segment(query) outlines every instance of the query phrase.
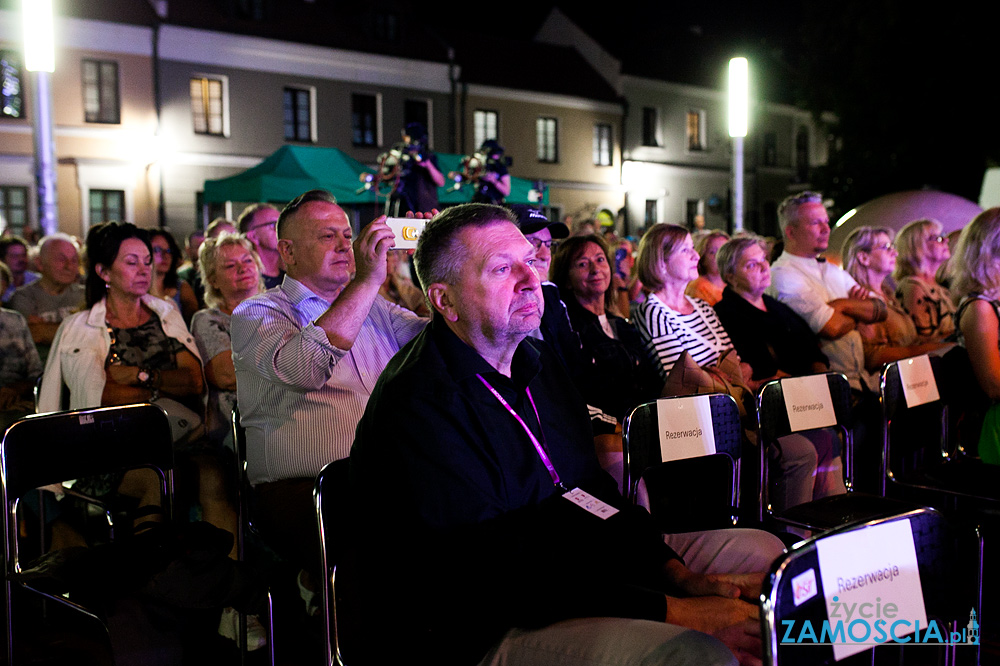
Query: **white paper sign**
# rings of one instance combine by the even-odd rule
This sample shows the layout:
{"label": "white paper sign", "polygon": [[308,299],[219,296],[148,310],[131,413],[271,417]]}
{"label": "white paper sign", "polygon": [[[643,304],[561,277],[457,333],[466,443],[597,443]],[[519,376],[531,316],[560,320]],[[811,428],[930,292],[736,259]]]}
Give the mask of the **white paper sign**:
{"label": "white paper sign", "polygon": [[662,462],[696,457],[715,453],[714,429],[712,424],[710,396],[701,395],[679,398],[662,399],[657,401],[657,411]]}
{"label": "white paper sign", "polygon": [[940,397],[928,354],[899,361],[897,365],[907,407],[911,408],[931,402],[938,401]]}
{"label": "white paper sign", "polygon": [[[912,634],[918,621],[922,633],[928,626],[910,520],[900,520],[821,539],[816,544],[827,612],[831,632],[835,659],[839,660],[870,648],[876,644]],[[843,633],[837,626],[842,622]]]}
{"label": "white paper sign", "polygon": [[781,379],[781,385],[790,426],[792,432],[822,428],[836,425],[836,416],[826,375],[812,375],[802,377]]}

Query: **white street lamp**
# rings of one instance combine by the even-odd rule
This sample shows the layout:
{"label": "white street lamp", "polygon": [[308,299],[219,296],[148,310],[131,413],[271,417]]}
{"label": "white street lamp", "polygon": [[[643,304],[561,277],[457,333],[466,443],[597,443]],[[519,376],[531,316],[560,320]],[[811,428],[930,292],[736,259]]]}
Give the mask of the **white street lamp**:
{"label": "white street lamp", "polygon": [[56,201],[55,155],[53,137],[52,101],[50,73],[54,71],[54,52],[52,0],[22,0],[22,8],[25,66],[32,74],[34,96],[33,123],[36,187],[38,202],[39,222],[44,235],[58,231],[58,219]]}
{"label": "white street lamp", "polygon": [[748,62],[745,57],[731,58],[729,65],[729,92],[728,96],[729,112],[729,134],[733,139],[733,232],[743,231],[743,211],[744,159],[743,146],[748,127],[749,86],[748,81]]}

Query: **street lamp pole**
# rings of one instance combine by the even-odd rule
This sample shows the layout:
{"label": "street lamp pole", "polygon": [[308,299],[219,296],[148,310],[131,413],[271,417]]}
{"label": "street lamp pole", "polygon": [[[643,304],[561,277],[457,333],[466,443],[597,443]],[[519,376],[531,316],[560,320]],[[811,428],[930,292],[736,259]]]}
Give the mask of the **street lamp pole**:
{"label": "street lamp pole", "polygon": [[748,62],[746,58],[738,57],[730,59],[729,68],[729,133],[733,141],[733,232],[737,233],[743,231],[744,211],[744,138],[747,134],[748,124]]}
{"label": "street lamp pole", "polygon": [[51,0],[22,0],[25,68],[32,73],[33,102],[33,122],[35,173],[39,222],[43,234],[50,234],[58,231],[58,220],[56,192],[55,156],[53,136],[51,74],[54,70],[53,12]]}

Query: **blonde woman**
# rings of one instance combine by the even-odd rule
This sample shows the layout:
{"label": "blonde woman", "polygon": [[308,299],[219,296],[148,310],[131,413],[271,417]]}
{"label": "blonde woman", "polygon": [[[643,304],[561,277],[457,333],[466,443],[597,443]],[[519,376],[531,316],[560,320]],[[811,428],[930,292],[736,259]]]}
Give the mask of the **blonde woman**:
{"label": "blonde woman", "polygon": [[993,404],[986,415],[979,440],[979,454],[985,463],[1000,464],[1000,256],[1000,208],[991,208],[979,214],[962,232],[956,252],[957,260],[954,274],[953,289],[960,302],[956,316],[960,342],[967,349],[976,379]]}
{"label": "blonde woman", "polygon": [[887,318],[875,323],[859,323],[856,328],[862,337],[866,368],[875,373],[885,364],[938,350],[948,345],[940,342],[921,342],[913,321],[899,304],[886,284],[896,265],[897,254],[892,242],[892,232],[887,228],[864,227],[856,228],[848,237],[845,243],[845,267],[859,285],[870,292],[870,297],[879,298],[887,309]]}
{"label": "blonde woman", "polygon": [[939,222],[929,219],[921,219],[908,224],[901,229],[893,244],[898,255],[893,276],[897,283],[895,294],[897,300],[913,321],[918,335],[922,341],[944,340],[955,332],[955,306],[948,289],[937,282],[936,275],[941,266],[945,264],[951,256],[948,241]]}

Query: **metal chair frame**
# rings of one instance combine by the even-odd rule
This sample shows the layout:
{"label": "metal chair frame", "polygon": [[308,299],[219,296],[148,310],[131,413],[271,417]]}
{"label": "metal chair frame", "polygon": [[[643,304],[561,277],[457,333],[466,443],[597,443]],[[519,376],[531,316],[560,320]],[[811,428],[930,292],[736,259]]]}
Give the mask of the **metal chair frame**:
{"label": "metal chair frame", "polygon": [[[693,396],[666,398],[640,405],[629,414],[623,425],[624,488],[626,496],[633,503],[637,502],[639,481],[649,474],[670,467],[702,465],[710,458],[724,457],[729,464],[728,493],[728,516],[706,516],[704,529],[736,525],[740,500],[740,488],[739,481],[742,432],[738,408],[733,397],[725,394],[710,394],[709,398],[711,407],[716,453],[710,456],[663,462],[658,434],[657,402],[690,400]],[[663,527],[670,527],[668,517],[658,516],[651,497],[651,512]],[[690,502],[687,509],[698,502]]]}
{"label": "metal chair frame", "polygon": [[[124,406],[97,408],[31,415],[13,424],[6,432],[0,445],[0,484],[3,502],[3,530],[5,565],[7,653],[8,663],[14,663],[14,607],[12,596],[15,585],[95,620],[107,631],[107,624],[96,612],[59,594],[53,594],[20,582],[15,583],[10,576],[22,572],[18,540],[18,506],[21,498],[38,488],[78,478],[139,468],[150,468],[159,476],[161,503],[169,517],[172,512],[173,492],[173,452],[169,423],[162,409],[149,403]],[[109,527],[113,527],[110,511],[104,506],[102,510],[108,517]]]}
{"label": "metal chair frame", "polygon": [[345,666],[338,639],[336,597],[336,581],[337,563],[332,553],[336,539],[341,535],[334,533],[333,514],[338,511],[343,512],[343,502],[347,502],[346,484],[348,459],[342,459],[327,464],[317,476],[313,495],[316,508],[317,526],[319,532],[320,556],[324,580],[322,589],[323,611],[325,625],[324,637],[326,660],[327,666]]}

